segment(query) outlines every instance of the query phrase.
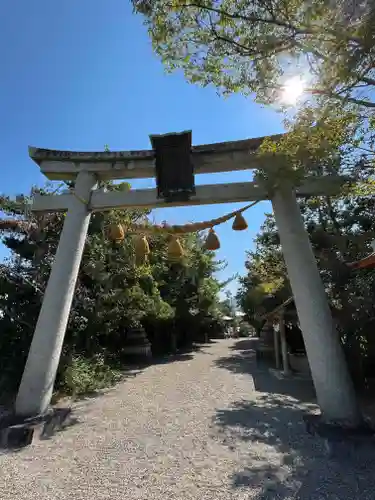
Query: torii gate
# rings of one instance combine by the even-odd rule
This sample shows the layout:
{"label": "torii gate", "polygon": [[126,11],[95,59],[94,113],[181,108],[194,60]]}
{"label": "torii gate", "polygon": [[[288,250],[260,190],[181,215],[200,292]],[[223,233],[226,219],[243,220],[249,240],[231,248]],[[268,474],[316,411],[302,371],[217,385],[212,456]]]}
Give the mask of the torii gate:
{"label": "torii gate", "polygon": [[[32,207],[33,212],[67,211],[66,217],[45,294],[15,405],[16,414],[20,416],[30,416],[45,413],[50,403],[75,287],[89,224],[91,212],[120,208],[173,206],[241,202],[270,199],[269,194],[256,182],[235,183],[197,186],[194,195],[187,201],[166,202],[158,198],[156,189],[131,190],[126,192],[105,192],[95,189],[97,181],[105,179],[127,179],[155,177],[155,156],[153,150],[109,152],[77,152],[30,148],[30,156],[39,166],[43,174],[50,180],[75,181],[74,194],[35,196]],[[308,177],[296,190],[286,184],[279,187],[271,199],[301,327],[303,334],[317,396],[324,418],[332,420],[358,421],[359,417],[354,392],[338,337],[335,332],[326,295],[299,208],[296,196],[304,197],[336,194],[345,179],[335,176]],[[190,157],[195,174],[234,171],[257,168],[257,151],[264,138],[258,138],[190,147]]]}

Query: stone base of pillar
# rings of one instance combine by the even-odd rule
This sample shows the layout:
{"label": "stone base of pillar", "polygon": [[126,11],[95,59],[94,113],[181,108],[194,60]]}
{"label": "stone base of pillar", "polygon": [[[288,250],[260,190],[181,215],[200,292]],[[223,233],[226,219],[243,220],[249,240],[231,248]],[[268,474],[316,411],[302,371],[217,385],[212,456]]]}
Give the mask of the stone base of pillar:
{"label": "stone base of pillar", "polygon": [[0,430],[0,449],[14,450],[23,448],[32,444],[33,439],[35,430],[34,427],[30,427],[26,425],[21,424],[17,425],[13,425]]}
{"label": "stone base of pillar", "polygon": [[0,449],[16,450],[31,445],[34,439],[46,439],[52,436],[66,427],[73,424],[74,420],[71,415],[71,408],[55,408],[48,411],[44,414],[29,418],[25,418],[12,413],[4,416],[0,419]]}
{"label": "stone base of pillar", "polygon": [[349,423],[345,421],[335,421],[329,422],[325,421],[322,415],[308,414],[303,416],[307,432],[312,435],[324,440],[324,443],[327,454],[331,457],[338,457],[342,458],[349,455],[350,456],[358,453],[358,448],[368,446],[374,447],[375,443],[375,429],[370,423],[364,420],[362,423],[354,427]]}

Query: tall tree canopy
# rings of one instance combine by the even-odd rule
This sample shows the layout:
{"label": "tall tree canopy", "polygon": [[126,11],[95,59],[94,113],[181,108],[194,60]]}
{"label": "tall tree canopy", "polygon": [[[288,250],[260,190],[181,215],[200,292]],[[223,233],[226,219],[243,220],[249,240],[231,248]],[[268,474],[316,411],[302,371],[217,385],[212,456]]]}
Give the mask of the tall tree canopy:
{"label": "tall tree canopy", "polygon": [[274,101],[286,79],[293,76],[306,76],[308,83],[308,89],[312,94],[371,108],[375,108],[375,103],[369,92],[375,86],[374,59],[374,39],[375,8],[373,3],[366,0],[362,2],[338,1],[334,2],[293,0],[132,0],[135,10],[144,15],[154,47],[169,70],[183,69],[187,80],[205,85],[211,84],[225,93],[238,92],[246,94],[254,92],[258,100],[265,102]]}
{"label": "tall tree canopy", "polygon": [[[303,127],[305,132],[299,143],[300,152],[311,143],[307,129],[322,125],[324,134],[329,127],[325,123],[339,112],[341,116],[335,127],[342,119],[346,122],[345,131],[349,120],[352,124],[345,143],[357,151],[352,165],[361,168],[372,164],[374,158],[375,130],[374,98],[375,82],[375,5],[371,1],[355,2],[341,0],[337,2],[294,0],[133,0],[134,9],[143,16],[155,49],[168,71],[183,70],[187,81],[205,86],[212,85],[223,94],[240,93],[254,96],[260,103],[275,103],[283,110],[287,104],[284,97],[299,97],[293,93],[303,92],[298,109],[285,124],[288,131]],[[338,145],[334,139],[330,147]]]}

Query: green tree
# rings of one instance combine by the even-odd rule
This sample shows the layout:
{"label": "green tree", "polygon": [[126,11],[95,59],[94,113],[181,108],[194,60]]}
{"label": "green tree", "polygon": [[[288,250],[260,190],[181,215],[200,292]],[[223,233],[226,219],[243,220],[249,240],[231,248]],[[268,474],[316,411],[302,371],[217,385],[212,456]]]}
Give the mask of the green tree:
{"label": "green tree", "polygon": [[[288,104],[284,101],[285,91],[293,78],[302,76],[304,83],[304,96],[300,103],[300,110],[285,122],[288,130],[324,123],[340,111],[341,119],[352,120],[351,134],[348,143],[357,148],[357,165],[359,169],[373,161],[374,131],[374,115],[375,61],[374,36],[375,8],[372,2],[351,3],[343,0],[332,4],[324,1],[288,0],[195,0],[133,0],[135,11],[143,15],[154,49],[169,71],[183,70],[187,81],[205,86],[212,85],[222,94],[239,93],[253,97],[259,102],[276,104],[283,109]],[[300,151],[306,146],[306,141],[301,143]]]}
{"label": "green tree", "polygon": [[169,70],[183,69],[188,81],[205,85],[211,84],[226,93],[239,92],[246,94],[254,93],[261,102],[273,102],[279,93],[286,78],[309,72],[309,91],[314,95],[371,108],[375,108],[375,103],[369,95],[375,84],[374,69],[374,31],[375,9],[371,2],[352,3],[343,1],[332,3],[321,1],[308,2],[304,0],[291,1],[287,0],[219,0],[133,0],[135,10],[143,15],[155,49]]}
{"label": "green tree", "polygon": [[231,316],[233,312],[233,307],[232,302],[230,298],[226,297],[226,298],[220,301],[219,308],[220,312],[225,316]]}

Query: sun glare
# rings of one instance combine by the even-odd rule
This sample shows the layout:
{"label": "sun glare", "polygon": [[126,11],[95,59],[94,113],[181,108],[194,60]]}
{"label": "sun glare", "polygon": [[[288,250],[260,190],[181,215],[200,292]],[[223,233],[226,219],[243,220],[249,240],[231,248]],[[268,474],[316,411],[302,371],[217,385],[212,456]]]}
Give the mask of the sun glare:
{"label": "sun glare", "polygon": [[283,104],[290,105],[295,105],[299,97],[303,94],[305,86],[304,82],[298,77],[293,77],[285,82],[282,89],[281,100]]}

